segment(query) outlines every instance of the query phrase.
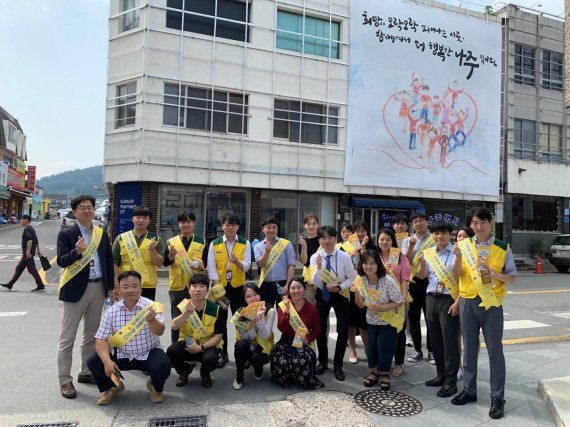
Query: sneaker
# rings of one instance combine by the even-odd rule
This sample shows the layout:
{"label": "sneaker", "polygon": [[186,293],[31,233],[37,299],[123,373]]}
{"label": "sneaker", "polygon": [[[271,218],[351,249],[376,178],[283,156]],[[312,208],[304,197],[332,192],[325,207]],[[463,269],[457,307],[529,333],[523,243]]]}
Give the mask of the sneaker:
{"label": "sneaker", "polygon": [[263,379],[263,367],[260,372],[256,372],[255,371],[254,376],[257,381],[259,381]]}
{"label": "sneaker", "polygon": [[456,379],[458,380],[456,381],[461,381],[463,377],[463,372],[462,368],[459,368],[457,374]]}
{"label": "sneaker", "polygon": [[236,378],[233,383],[233,389],[236,390],[240,390],[242,387],[243,383],[238,382]]}
{"label": "sneaker", "polygon": [[124,383],[123,385],[122,381],[118,387],[112,387],[101,394],[97,401],[98,405],[106,405],[110,403],[114,400],[116,399],[116,397],[124,391]]}
{"label": "sneaker", "polygon": [[158,392],[153,385],[151,380],[148,380],[146,384],[147,388],[148,389],[151,401],[155,403],[160,403],[164,401],[164,395],[162,392]]}
{"label": "sneaker", "polygon": [[435,365],[436,363],[434,356],[433,357],[433,352],[428,352],[428,359],[430,364]]}
{"label": "sneaker", "polygon": [[5,283],[1,283],[0,286],[7,288],[9,290],[11,290],[13,286],[14,285],[10,285]]}
{"label": "sneaker", "polygon": [[39,286],[31,290],[31,292],[45,291],[45,286]]}
{"label": "sneaker", "polygon": [[408,362],[414,363],[418,362],[423,359],[423,353],[421,352],[414,351],[408,359]]}

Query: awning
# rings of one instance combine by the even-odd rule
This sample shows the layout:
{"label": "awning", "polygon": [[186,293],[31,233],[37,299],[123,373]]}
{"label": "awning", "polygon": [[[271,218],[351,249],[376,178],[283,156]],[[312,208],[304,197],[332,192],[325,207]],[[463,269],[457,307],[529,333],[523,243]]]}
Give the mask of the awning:
{"label": "awning", "polygon": [[8,187],[9,190],[12,194],[20,196],[28,197],[32,194],[31,193],[22,191],[11,187]]}
{"label": "awning", "polygon": [[424,210],[424,206],[418,201],[414,201],[398,199],[385,199],[371,198],[351,197],[351,207],[384,208],[391,209]]}

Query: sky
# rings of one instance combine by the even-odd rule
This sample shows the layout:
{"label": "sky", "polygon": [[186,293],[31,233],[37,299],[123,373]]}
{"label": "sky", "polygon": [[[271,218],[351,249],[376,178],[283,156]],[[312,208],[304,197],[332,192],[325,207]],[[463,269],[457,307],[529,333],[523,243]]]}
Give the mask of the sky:
{"label": "sky", "polygon": [[[103,164],[104,144],[109,0],[0,0],[0,43],[1,48],[0,77],[0,105],[18,120],[27,138],[28,165],[36,165],[38,178],[69,170]],[[513,3],[563,17],[564,0],[520,0]],[[505,3],[480,0],[461,1],[457,0],[443,0],[449,4],[481,10],[478,5],[493,4],[500,8]]]}

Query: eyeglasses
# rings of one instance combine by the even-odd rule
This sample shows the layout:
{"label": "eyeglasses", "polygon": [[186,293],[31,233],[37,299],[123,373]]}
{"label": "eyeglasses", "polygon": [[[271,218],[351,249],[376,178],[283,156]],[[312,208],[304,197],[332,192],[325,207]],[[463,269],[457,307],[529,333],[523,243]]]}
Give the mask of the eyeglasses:
{"label": "eyeglasses", "polygon": [[75,209],[82,212],[89,212],[94,211],[93,207],[89,206],[80,206]]}

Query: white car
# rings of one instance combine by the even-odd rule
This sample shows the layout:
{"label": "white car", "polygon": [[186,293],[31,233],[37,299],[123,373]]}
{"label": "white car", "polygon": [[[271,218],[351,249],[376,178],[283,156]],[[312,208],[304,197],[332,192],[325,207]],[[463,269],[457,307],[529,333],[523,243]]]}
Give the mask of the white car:
{"label": "white car", "polygon": [[[64,217],[63,216],[61,228],[62,230],[72,226],[77,222],[76,218],[71,210],[70,209]],[[92,224],[97,226],[102,227],[102,222],[99,220],[95,218],[92,219]]]}
{"label": "white car", "polygon": [[57,212],[57,218],[60,219],[64,217],[65,217],[66,214],[71,211],[71,208],[62,208],[64,209],[59,209]]}

